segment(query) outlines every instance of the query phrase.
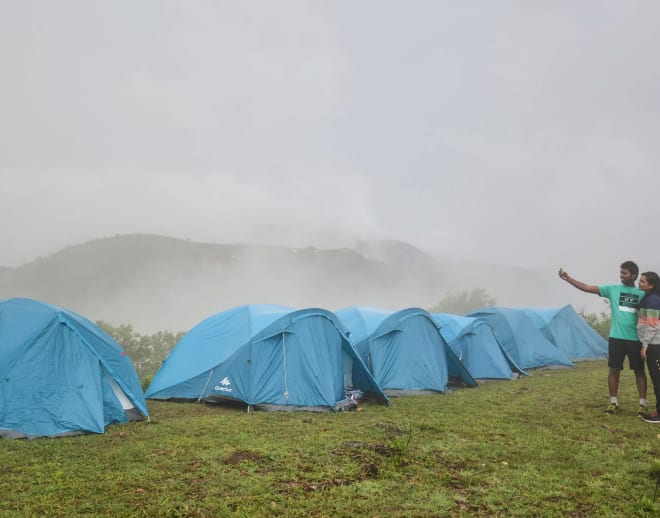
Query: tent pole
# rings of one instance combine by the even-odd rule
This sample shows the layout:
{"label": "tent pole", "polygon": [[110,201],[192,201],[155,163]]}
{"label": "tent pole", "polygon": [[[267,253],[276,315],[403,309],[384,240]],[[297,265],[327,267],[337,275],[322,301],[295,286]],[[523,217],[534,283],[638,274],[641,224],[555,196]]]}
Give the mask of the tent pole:
{"label": "tent pole", "polygon": [[212,368],[207,379],[207,381],[203,388],[203,389],[198,398],[197,403],[200,403],[203,396],[209,383],[212,376],[214,372],[214,368],[213,370]]}

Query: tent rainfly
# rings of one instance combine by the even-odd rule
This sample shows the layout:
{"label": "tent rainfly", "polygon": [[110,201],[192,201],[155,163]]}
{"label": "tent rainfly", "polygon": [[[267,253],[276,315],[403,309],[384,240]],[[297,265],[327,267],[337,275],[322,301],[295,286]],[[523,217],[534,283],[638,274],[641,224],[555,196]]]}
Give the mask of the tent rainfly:
{"label": "tent rainfly", "polygon": [[23,438],[49,437],[87,433],[103,433],[109,424],[143,419],[148,413],[143,393],[135,370],[124,350],[106,333],[85,318],[65,309],[30,299],[14,298],[0,301],[0,437]]}
{"label": "tent rainfly", "polygon": [[378,383],[388,395],[403,395],[428,391],[437,392],[445,392],[449,383],[449,372],[456,372],[461,382],[469,386],[477,386],[476,382],[442,337],[431,315],[425,310],[418,308],[409,308],[393,312],[379,308],[365,307],[346,307],[335,312],[349,330],[351,339],[356,349]]}
{"label": "tent rainfly", "polygon": [[499,342],[507,352],[510,358],[522,369],[527,369],[549,367],[574,366],[569,358],[552,344],[536,327],[528,316],[520,309],[496,307],[484,307],[468,314],[467,316],[484,318],[492,328]]}
{"label": "tent rainfly", "polygon": [[349,342],[346,331],[333,313],[319,308],[296,310],[285,306],[267,305],[244,305],[214,315],[201,322],[188,332],[171,352],[157,373],[146,393],[148,399],[164,399],[193,400],[215,403],[237,403],[268,410],[289,410],[336,411],[355,407],[349,395],[360,393],[373,397],[388,405],[388,399],[378,386]]}
{"label": "tent rainfly", "polygon": [[436,313],[431,315],[439,328],[442,336],[471,375],[477,379],[510,379],[514,377],[514,373],[525,374],[508,355],[506,351],[499,343],[492,329],[485,319],[462,316],[444,313]]}
{"label": "tent rainfly", "polygon": [[596,332],[574,309],[570,304],[560,308],[522,308],[542,334],[570,359],[574,361],[602,359],[607,357],[608,349],[607,341]]}

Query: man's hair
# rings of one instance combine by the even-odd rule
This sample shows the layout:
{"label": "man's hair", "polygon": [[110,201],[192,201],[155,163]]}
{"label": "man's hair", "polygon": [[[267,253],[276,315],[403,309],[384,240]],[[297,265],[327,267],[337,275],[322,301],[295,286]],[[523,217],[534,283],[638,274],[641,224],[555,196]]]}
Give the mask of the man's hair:
{"label": "man's hair", "polygon": [[624,261],[620,266],[621,269],[624,269],[630,272],[633,276],[637,277],[639,273],[639,268],[637,264],[635,262],[628,260],[629,261]]}

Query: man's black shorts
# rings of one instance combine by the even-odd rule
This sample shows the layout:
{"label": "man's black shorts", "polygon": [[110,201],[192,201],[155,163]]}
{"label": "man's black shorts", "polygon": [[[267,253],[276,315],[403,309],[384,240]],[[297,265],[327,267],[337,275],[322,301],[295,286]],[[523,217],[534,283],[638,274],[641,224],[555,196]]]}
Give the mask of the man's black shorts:
{"label": "man's black shorts", "polygon": [[641,357],[641,343],[638,341],[619,339],[610,337],[608,343],[608,366],[614,368],[622,370],[623,368],[625,357],[628,356],[630,369],[636,371],[644,371],[644,361]]}

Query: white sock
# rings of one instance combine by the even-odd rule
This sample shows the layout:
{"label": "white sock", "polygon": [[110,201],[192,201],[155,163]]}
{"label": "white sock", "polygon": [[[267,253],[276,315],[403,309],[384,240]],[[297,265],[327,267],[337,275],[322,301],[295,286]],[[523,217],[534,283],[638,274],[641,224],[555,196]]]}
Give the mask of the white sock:
{"label": "white sock", "polygon": [[617,405],[618,405],[618,399],[615,395],[614,397],[610,397],[610,403]]}
{"label": "white sock", "polygon": [[647,402],[646,398],[640,398],[639,403],[642,406],[647,406]]}

